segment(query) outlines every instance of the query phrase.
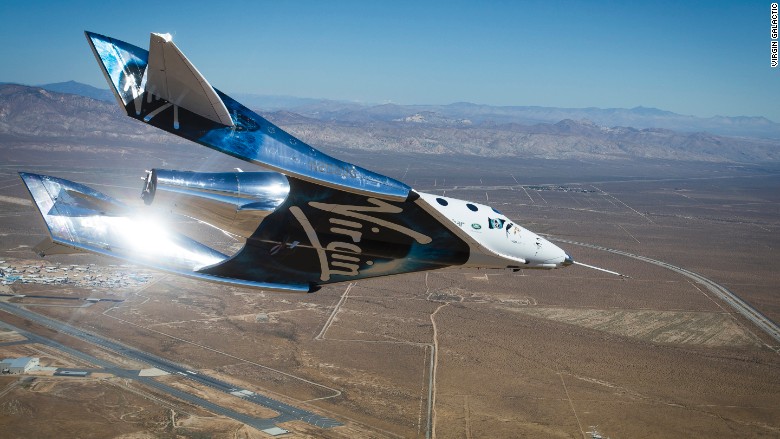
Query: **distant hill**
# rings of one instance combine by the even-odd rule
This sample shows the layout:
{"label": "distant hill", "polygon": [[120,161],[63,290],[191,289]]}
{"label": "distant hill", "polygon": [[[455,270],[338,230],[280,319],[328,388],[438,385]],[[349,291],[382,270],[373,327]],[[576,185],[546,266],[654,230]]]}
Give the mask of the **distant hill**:
{"label": "distant hill", "polygon": [[61,93],[73,94],[93,98],[91,99],[101,100],[109,102],[116,102],[113,94],[110,90],[97,88],[92,86],[74,81],[68,81],[66,82],[55,83],[40,85],[39,87],[49,91]]}
{"label": "distant hill", "polygon": [[176,137],[134,121],[123,115],[112,95],[110,102],[86,97],[74,94],[58,93],[41,88],[14,84],[0,85],[0,134],[20,139],[37,139],[56,142],[109,141],[121,140],[127,142],[164,143],[175,141]]}
{"label": "distant hill", "polygon": [[503,124],[512,123],[521,124],[556,123],[566,119],[575,120],[588,120],[604,127],[627,126],[637,128],[659,128],[687,132],[708,132],[719,135],[776,139],[780,139],[780,125],[763,117],[749,117],[745,116],[731,117],[716,116],[709,118],[682,115],[654,108],[638,107],[630,109],[618,108],[605,109],[595,108],[567,108],[524,106],[494,106],[465,103],[457,103],[446,105],[406,105],[388,104],[368,106],[355,104],[349,105],[327,101],[320,101],[287,108],[288,110],[307,116],[321,119],[363,122],[398,120],[413,117],[418,114],[427,113],[437,118],[458,121],[466,120],[474,124]]}
{"label": "distant hill", "polygon": [[[449,124],[466,122],[472,124],[519,124],[530,125],[543,123],[554,124],[563,120],[588,120],[598,125],[608,127],[623,126],[641,129],[658,128],[686,132],[708,132],[716,135],[773,139],[780,139],[780,124],[763,117],[745,116],[717,116],[705,118],[679,114],[664,110],[639,106],[634,108],[568,108],[529,106],[493,106],[461,102],[444,105],[421,105],[371,104],[332,100],[246,93],[230,93],[230,95],[249,108],[268,112],[289,111],[311,118],[326,121],[360,122],[409,120],[424,123],[435,121]],[[100,89],[73,81],[42,85],[45,90],[81,95],[113,103],[113,94],[106,89]]]}
{"label": "distant hill", "polygon": [[[780,141],[771,139],[734,138],[702,132],[686,132],[662,128],[610,127],[585,119],[565,119],[550,123],[519,123],[514,116],[503,118],[485,116],[500,110],[511,114],[515,107],[489,107],[470,104],[452,104],[452,111],[439,111],[443,107],[384,105],[373,106],[327,101],[303,102],[300,111],[279,111],[263,113],[266,117],[313,146],[325,149],[346,148],[367,151],[411,152],[433,154],[461,154],[491,157],[518,157],[558,159],[602,160],[651,158],[656,159],[731,162],[780,162]],[[41,147],[61,148],[65,145],[101,145],[107,148],[118,144],[156,151],[164,144],[182,144],[186,141],[128,118],[120,110],[112,97],[108,102],[75,94],[54,92],[37,87],[7,84],[0,86],[0,148],[33,143]],[[614,111],[623,114],[642,114],[646,117],[673,117],[660,110],[640,109]],[[70,84],[68,90],[80,89]],[[539,112],[553,112],[545,108]]]}
{"label": "distant hill", "polygon": [[547,123],[528,125],[514,123],[496,124],[470,124],[460,120],[425,122],[426,114],[420,114],[420,118],[385,121],[375,120],[369,122],[321,120],[290,112],[273,112],[265,115],[272,121],[315,146],[381,151],[412,152],[438,154],[468,154],[484,156],[527,157],[554,159],[604,160],[621,159],[658,159],[721,162],[780,162],[780,140],[735,138],[704,133],[687,133],[658,128],[604,127],[587,120],[565,120],[552,124]]}

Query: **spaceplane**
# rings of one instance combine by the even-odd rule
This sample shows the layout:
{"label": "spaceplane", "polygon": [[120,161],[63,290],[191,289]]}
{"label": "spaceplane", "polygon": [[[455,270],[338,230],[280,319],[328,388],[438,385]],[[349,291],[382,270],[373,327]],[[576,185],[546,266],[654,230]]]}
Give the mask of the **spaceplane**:
{"label": "spaceplane", "polygon": [[[488,269],[558,269],[576,263],[565,251],[490,206],[415,190],[404,183],[321,153],[213,87],[172,41],[171,35],[152,33],[148,50],[97,33],[85,32],[87,40],[116,100],[129,117],[212,149],[258,166],[259,172],[197,172],[182,170],[153,169],[145,173],[141,196],[146,206],[133,207],[84,185],[56,177],[22,172],[21,176],[48,229],[49,236],[35,248],[40,255],[91,252],[191,278],[285,292],[312,292],[328,284],[449,267],[474,267]],[[192,218],[240,240],[244,244],[233,254],[227,254],[189,236],[149,212],[152,208]]]}

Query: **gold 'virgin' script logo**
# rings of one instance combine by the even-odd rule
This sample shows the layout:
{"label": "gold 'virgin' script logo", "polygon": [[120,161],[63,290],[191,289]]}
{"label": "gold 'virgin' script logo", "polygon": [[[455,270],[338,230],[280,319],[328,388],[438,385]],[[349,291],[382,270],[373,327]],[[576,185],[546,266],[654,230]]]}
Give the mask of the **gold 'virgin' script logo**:
{"label": "gold 'virgin' script logo", "polygon": [[[303,228],[312,246],[316,250],[321,268],[321,281],[328,281],[332,275],[358,276],[361,263],[362,249],[359,244],[363,236],[365,225],[371,225],[370,232],[379,233],[381,227],[392,230],[412,238],[420,244],[429,244],[433,238],[403,226],[371,215],[377,213],[399,214],[403,212],[402,208],[384,201],[373,198],[368,198],[369,206],[342,205],[317,202],[308,202],[309,206],[328,213],[332,215],[329,219],[331,233],[346,236],[348,240],[330,242],[324,246],[311,223],[302,210],[297,206],[290,207],[290,211]],[[366,260],[364,264],[373,265],[374,261]]]}

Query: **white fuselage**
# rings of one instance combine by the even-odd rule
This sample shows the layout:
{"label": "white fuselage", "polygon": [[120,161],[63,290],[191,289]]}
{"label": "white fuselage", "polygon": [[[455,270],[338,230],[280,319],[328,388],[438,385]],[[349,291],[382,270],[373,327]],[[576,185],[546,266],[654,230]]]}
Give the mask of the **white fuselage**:
{"label": "white fuselage", "polygon": [[470,256],[465,266],[485,268],[523,268],[552,269],[571,265],[572,260],[562,249],[540,236],[517,224],[498,211],[486,205],[420,192],[420,199],[416,202],[470,245]]}

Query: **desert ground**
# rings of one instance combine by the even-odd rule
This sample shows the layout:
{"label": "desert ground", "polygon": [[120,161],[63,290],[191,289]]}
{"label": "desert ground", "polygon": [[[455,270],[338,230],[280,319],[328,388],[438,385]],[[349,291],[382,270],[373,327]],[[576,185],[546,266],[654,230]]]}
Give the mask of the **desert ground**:
{"label": "desert ground", "polygon": [[[46,277],[45,267],[82,266],[107,278],[133,274],[138,282],[113,288],[81,280],[55,285],[15,283],[1,287],[10,294],[113,298],[121,301],[78,306],[52,299],[4,298],[17,305],[160,356],[246,388],[338,420],[345,425],[324,430],[298,421],[284,424],[291,437],[590,437],[595,430],[605,437],[778,437],[780,433],[780,361],[777,343],[701,285],[671,270],[597,249],[561,243],[574,259],[628,275],[623,278],[577,266],[552,271],[447,269],[329,286],[309,295],[273,293],[194,281],[90,255],[55,255],[40,260],[31,249],[46,233],[16,173],[22,170],[54,175],[83,183],[139,206],[142,170],[152,167],[219,171],[247,165],[207,154],[189,157],[175,149],[164,160],[157,157],[33,152],[23,157],[9,157],[0,167],[0,266],[29,267]],[[617,249],[683,267],[725,286],[773,320],[780,321],[780,275],[775,267],[780,227],[780,168],[755,164],[613,161],[595,162],[381,154],[329,151],[339,157],[402,180],[419,190],[490,204],[530,230],[557,238]],[[0,432],[3,437],[42,437],[58,432],[82,432],[85,437],[266,437],[259,431],[106,373],[86,379],[33,375],[0,377]],[[31,344],[3,344],[19,340],[17,333],[0,331],[0,357],[38,355],[47,366],[89,367],[50,348]],[[271,416],[260,409],[192,385],[178,376],[159,377],[171,385],[257,416]],[[117,356],[66,336],[50,333],[59,342],[107,359]],[[46,329],[0,312],[0,320],[46,336]]]}

